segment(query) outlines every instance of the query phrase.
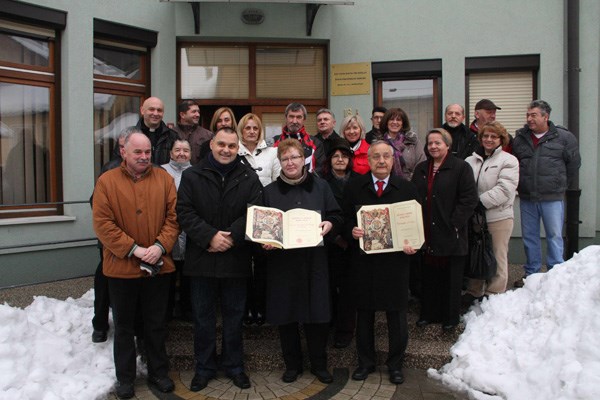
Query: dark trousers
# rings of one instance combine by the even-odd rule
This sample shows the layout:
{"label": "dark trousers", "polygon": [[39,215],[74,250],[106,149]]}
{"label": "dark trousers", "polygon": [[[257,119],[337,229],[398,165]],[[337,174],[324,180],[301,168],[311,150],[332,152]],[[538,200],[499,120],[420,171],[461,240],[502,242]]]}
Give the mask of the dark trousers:
{"label": "dark trousers", "polygon": [[95,330],[106,331],[110,330],[108,321],[110,302],[108,285],[108,281],[106,277],[103,273],[103,251],[100,247],[100,261],[95,272],[94,279],[94,316],[92,320],[92,325]]}
{"label": "dark trousers", "polygon": [[[303,327],[306,339],[311,369],[316,370],[323,370],[327,369],[327,358],[326,349],[329,327],[328,323],[309,324],[305,323]],[[292,370],[303,371],[303,359],[301,345],[301,341],[298,322],[278,326],[279,330],[280,340],[284,361],[286,366],[286,370]]]}
{"label": "dark trousers", "polygon": [[246,308],[255,316],[260,312],[264,318],[265,312],[266,284],[266,272],[267,268],[266,263],[267,261],[265,251],[257,245],[253,249],[253,271],[252,276],[248,279],[247,296],[247,301]]}
{"label": "dark trousers", "polygon": [[107,277],[115,327],[114,348],[114,356],[117,380],[121,382],[134,382],[136,375],[136,353],[134,337],[136,315],[141,315],[143,323],[143,332],[149,375],[160,378],[168,376],[168,359],[165,346],[166,332],[166,319],[169,285],[171,274],[162,274],[151,278],[122,279]]}
{"label": "dark trousers", "polygon": [[[189,277],[183,275],[182,271],[185,261],[183,260],[174,260],[176,271],[172,275],[170,284],[169,297],[167,316],[167,320],[172,320],[173,316],[179,317],[191,313],[191,307],[190,288]],[[178,306],[180,315],[178,315],[174,312]]]}
{"label": "dark trousers", "polygon": [[356,325],[356,308],[353,300],[352,283],[349,252],[343,249],[334,243],[327,243],[329,266],[330,291],[332,299],[332,324],[335,328],[334,341],[349,341],[353,338]]}
{"label": "dark trousers", "polygon": [[216,342],[217,306],[220,300],[223,329],[221,364],[227,375],[236,375],[244,371],[243,358],[242,324],[246,302],[247,288],[246,278],[220,278],[190,277],[192,306],[194,322],[194,351],[196,362],[196,373],[205,376],[215,376],[217,369]]}
{"label": "dark trousers", "polygon": [[[406,311],[387,311],[386,313],[388,328],[388,339],[389,343],[388,356],[386,364],[390,370],[397,370],[402,368],[404,357],[408,342],[408,328],[406,315]],[[370,368],[377,366],[377,361],[374,334],[375,310],[362,310],[358,309],[357,318],[356,342],[359,364],[360,367]]]}
{"label": "dark trousers", "polygon": [[420,318],[431,322],[440,322],[444,325],[455,325],[459,323],[460,312],[461,294],[463,275],[466,256],[449,256],[444,264],[435,262],[435,258],[429,259],[426,256],[423,261],[422,287],[423,293],[421,301],[422,306]]}
{"label": "dark trousers", "polygon": [[410,264],[409,286],[410,294],[416,298],[421,299],[422,295],[422,262],[423,258],[420,250],[414,255],[409,256]]}

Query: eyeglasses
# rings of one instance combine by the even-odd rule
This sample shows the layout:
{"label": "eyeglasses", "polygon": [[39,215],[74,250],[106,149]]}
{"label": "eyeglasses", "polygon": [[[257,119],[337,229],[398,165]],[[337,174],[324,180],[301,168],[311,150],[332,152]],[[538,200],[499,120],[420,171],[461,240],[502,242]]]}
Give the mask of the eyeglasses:
{"label": "eyeglasses", "polygon": [[332,156],[332,159],[349,159],[349,156],[348,156],[344,154],[336,154]]}
{"label": "eyeglasses", "polygon": [[384,159],[385,160],[389,160],[392,158],[392,154],[387,153],[385,154],[374,154],[368,157],[371,159],[376,160]]}
{"label": "eyeglasses", "polygon": [[500,137],[496,135],[490,134],[483,134],[482,137],[482,139],[488,139],[495,140],[500,139]]}
{"label": "eyeglasses", "polygon": [[296,161],[304,158],[303,156],[295,155],[297,156],[286,157],[288,158],[283,158],[279,161],[283,164],[287,163],[290,161],[294,162]]}

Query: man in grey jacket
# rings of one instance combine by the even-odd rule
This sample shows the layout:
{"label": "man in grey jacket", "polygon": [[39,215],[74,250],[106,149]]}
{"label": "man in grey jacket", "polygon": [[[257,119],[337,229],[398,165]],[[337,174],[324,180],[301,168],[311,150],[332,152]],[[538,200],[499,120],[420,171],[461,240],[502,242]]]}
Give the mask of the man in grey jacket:
{"label": "man in grey jacket", "polygon": [[[553,124],[549,119],[551,108],[549,104],[542,100],[533,100],[527,109],[527,124],[517,132],[513,144],[513,152],[520,163],[520,178],[518,188],[520,200],[522,234],[526,256],[525,277],[540,271],[542,259],[540,232],[540,218],[543,222],[546,234],[547,248],[547,268],[550,269],[555,265],[563,262],[563,244],[562,231],[564,219],[564,196],[567,189],[571,189],[581,163],[577,140],[573,134],[564,128]],[[518,288],[524,283],[520,280],[514,283]]]}

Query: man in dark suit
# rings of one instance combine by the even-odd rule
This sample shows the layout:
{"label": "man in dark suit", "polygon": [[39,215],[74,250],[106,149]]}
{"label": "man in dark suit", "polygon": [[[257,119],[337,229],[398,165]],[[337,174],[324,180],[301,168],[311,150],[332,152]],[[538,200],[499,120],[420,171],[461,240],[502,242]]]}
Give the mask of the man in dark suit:
{"label": "man in dark suit", "polygon": [[399,384],[404,382],[402,367],[408,340],[407,313],[409,272],[409,256],[417,251],[408,245],[404,246],[403,251],[373,254],[366,254],[358,248],[359,238],[363,237],[364,230],[358,227],[356,211],[359,207],[365,205],[388,204],[416,199],[417,192],[413,184],[397,176],[391,175],[393,164],[393,149],[387,142],[374,141],[369,148],[368,157],[371,172],[351,180],[346,187],[343,204],[343,209],[346,223],[344,233],[351,246],[355,284],[357,315],[356,341],[358,357],[358,367],[351,377],[355,380],[365,380],[371,372],[375,371],[377,361],[374,340],[374,323],[376,311],[386,311],[389,339],[389,354],[386,363],[388,368],[390,383]]}

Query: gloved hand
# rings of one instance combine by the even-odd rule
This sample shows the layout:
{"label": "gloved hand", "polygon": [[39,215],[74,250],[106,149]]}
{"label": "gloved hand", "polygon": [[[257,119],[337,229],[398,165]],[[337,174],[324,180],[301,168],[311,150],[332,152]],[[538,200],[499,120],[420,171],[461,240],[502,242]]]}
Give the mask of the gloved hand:
{"label": "gloved hand", "polygon": [[153,264],[149,264],[142,261],[140,264],[140,269],[148,274],[149,277],[152,277],[156,275],[160,272],[160,270],[164,263],[162,259],[158,259],[160,260],[157,263]]}

